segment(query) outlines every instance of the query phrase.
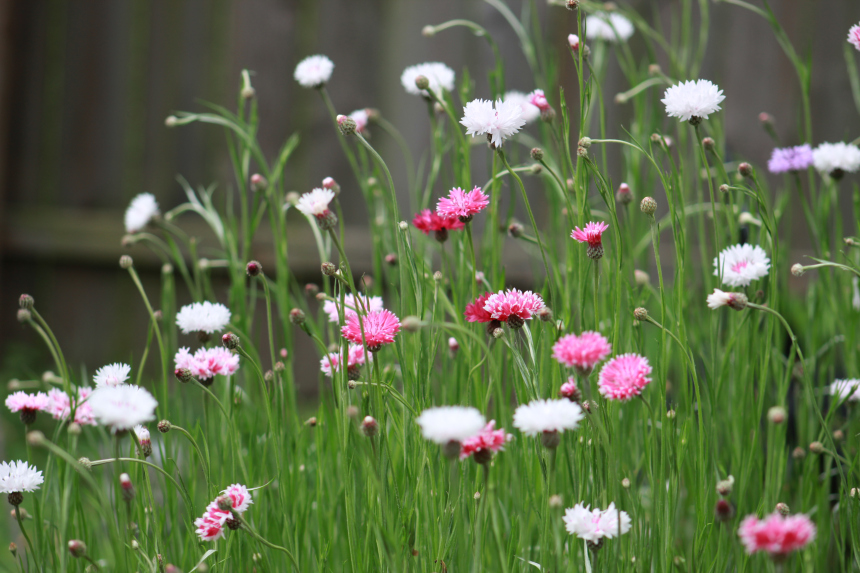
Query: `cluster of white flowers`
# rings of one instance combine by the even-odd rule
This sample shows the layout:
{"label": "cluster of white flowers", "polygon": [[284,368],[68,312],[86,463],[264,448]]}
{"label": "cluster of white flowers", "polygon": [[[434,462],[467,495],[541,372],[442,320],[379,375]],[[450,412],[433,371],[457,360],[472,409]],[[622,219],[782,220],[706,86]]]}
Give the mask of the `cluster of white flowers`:
{"label": "cluster of white flowers", "polygon": [[223,330],[230,321],[231,317],[231,312],[227,307],[219,303],[212,303],[208,301],[201,302],[196,302],[182,307],[176,317],[176,323],[184,334],[199,332],[203,332],[209,334]]}
{"label": "cluster of white flowers", "polygon": [[110,428],[113,432],[129,430],[146,422],[154,420],[157,402],[153,396],[146,390],[137,386],[124,384],[119,386],[104,386],[93,391],[89,398],[88,403],[96,420],[100,423]]}
{"label": "cluster of white flowers", "polygon": [[484,417],[476,408],[460,406],[443,406],[424,410],[416,420],[417,424],[421,427],[423,437],[428,440],[441,445],[445,445],[451,442],[460,442],[479,433],[487,423]]}
{"label": "cluster of white flowers", "polygon": [[822,143],[813,150],[813,162],[815,169],[824,175],[834,175],[838,177],[840,173],[852,173],[857,172],[860,167],[860,148],[853,144],[841,142],[837,143]]}

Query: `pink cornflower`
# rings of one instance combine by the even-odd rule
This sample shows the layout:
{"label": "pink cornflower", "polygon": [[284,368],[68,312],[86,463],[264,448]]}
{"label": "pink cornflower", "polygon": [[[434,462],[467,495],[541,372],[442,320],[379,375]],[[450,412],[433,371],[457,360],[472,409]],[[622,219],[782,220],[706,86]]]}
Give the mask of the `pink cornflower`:
{"label": "pink cornflower", "polygon": [[232,509],[238,513],[244,513],[253,502],[246,486],[239,484],[233,484],[221,492],[230,498],[232,503]]}
{"label": "pink cornflower", "polygon": [[574,334],[569,334],[559,339],[553,347],[553,358],[565,366],[575,368],[578,373],[587,376],[599,362],[606,358],[611,352],[611,346],[607,339],[598,332],[586,331],[578,336]]}
{"label": "pink cornflower", "polygon": [[[362,317],[364,334],[367,347],[369,351],[374,352],[380,350],[382,345],[392,343],[400,328],[400,322],[396,315],[384,309],[380,311],[370,313]],[[343,337],[356,344],[362,344],[362,326],[358,315],[353,315],[348,318],[346,325],[341,330]]]}
{"label": "pink cornflower", "polygon": [[577,225],[571,234],[571,238],[579,242],[588,244],[587,256],[595,260],[599,259],[603,256],[602,237],[603,232],[608,229],[608,225],[604,222],[589,222],[584,229],[580,229]]}
{"label": "pink cornflower", "polygon": [[576,383],[575,379],[572,375],[560,388],[558,394],[559,398],[566,398],[573,402],[580,403],[582,398],[581,392]]}
{"label": "pink cornflower", "polygon": [[492,322],[494,319],[491,313],[484,309],[485,302],[494,294],[490,292],[485,292],[485,293],[477,297],[473,303],[467,304],[464,314],[468,322],[476,322],[485,323]]}
{"label": "pink cornflower", "polygon": [[451,190],[448,197],[444,197],[439,199],[436,210],[438,216],[444,218],[450,218],[457,217],[462,223],[467,223],[472,220],[473,216],[481,211],[489,204],[489,197],[483,193],[480,187],[475,186],[472,191],[467,192],[458,187]]}
{"label": "pink cornflower", "polygon": [[521,291],[517,289],[510,289],[506,292],[501,291],[488,297],[484,305],[484,310],[491,314],[492,319],[507,323],[510,328],[521,328],[526,320],[532,319],[532,315],[544,307],[544,302],[540,296],[530,291]]}
{"label": "pink cornflower", "polygon": [[415,227],[428,236],[433,231],[437,241],[444,242],[448,237],[448,231],[463,229],[464,225],[457,216],[444,217],[440,216],[435,212],[429,209],[424,209],[413,218],[412,222]]}
{"label": "pink cornflower", "polygon": [[860,52],[860,25],[855,25],[850,28],[848,35],[848,42],[852,44]]}
{"label": "pink cornflower", "polygon": [[224,537],[224,526],[226,522],[231,516],[230,512],[219,509],[216,502],[212,502],[207,507],[203,516],[195,520],[196,532],[202,541],[214,541]]}
{"label": "pink cornflower", "polygon": [[481,432],[476,435],[466,439],[461,442],[460,460],[463,460],[473,455],[476,462],[484,464],[490,461],[494,453],[503,450],[505,444],[514,437],[506,433],[504,429],[494,430],[495,424],[495,420],[491,420],[484,428]]}
{"label": "pink cornflower", "polygon": [[[357,380],[360,374],[360,366],[366,363],[364,348],[362,345],[350,344],[348,351],[348,357],[347,372],[350,380]],[[333,373],[340,372],[341,368],[341,360],[342,356],[340,352],[331,352],[321,359],[321,371],[328,377],[332,377]]]}
{"label": "pink cornflower", "polygon": [[749,555],[759,551],[767,551],[773,560],[780,560],[785,559],[790,552],[801,549],[816,538],[816,526],[806,515],[802,514],[787,516],[775,512],[760,520],[754,515],[747,516],[742,522],[738,530],[738,534]]}
{"label": "pink cornflower", "polygon": [[48,395],[43,392],[39,392],[35,394],[29,394],[22,391],[18,391],[8,396],[5,403],[12,413],[19,413],[22,423],[29,425],[35,421],[37,412],[46,410],[50,401]]}
{"label": "pink cornflower", "polygon": [[72,406],[76,406],[74,422],[80,425],[97,425],[90,405],[87,400],[92,392],[92,389],[88,387],[79,387],[77,390],[77,399],[73,402],[65,392],[54,388],[47,393],[49,400],[45,411],[51,414],[54,419],[66,421],[70,417]]}
{"label": "pink cornflower", "polygon": [[192,375],[202,381],[210,379],[217,375],[227,376],[235,373],[239,366],[239,355],[223,347],[200,348],[192,355],[187,348],[180,348],[175,357],[176,369],[188,369]]}
{"label": "pink cornflower", "polygon": [[653,371],[647,359],[637,354],[630,353],[617,356],[605,364],[600,373],[598,381],[599,391],[606,399],[626,401],[641,394],[641,392],[652,380],[647,376]]}
{"label": "pink cornflower", "polygon": [[542,113],[551,108],[544,94],[544,91],[540,89],[536,89],[530,94],[528,100],[530,104],[538,108]]}

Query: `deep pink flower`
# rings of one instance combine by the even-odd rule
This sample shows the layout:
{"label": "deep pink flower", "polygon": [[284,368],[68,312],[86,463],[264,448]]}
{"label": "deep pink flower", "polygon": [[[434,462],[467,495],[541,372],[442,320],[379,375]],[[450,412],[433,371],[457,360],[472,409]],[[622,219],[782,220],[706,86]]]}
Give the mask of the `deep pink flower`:
{"label": "deep pink flower", "polygon": [[565,366],[575,368],[579,372],[585,374],[591,372],[594,367],[611,353],[611,346],[607,339],[598,332],[586,331],[579,335],[569,334],[559,339],[553,347],[553,358]]}
{"label": "deep pink flower", "polygon": [[[54,419],[66,421],[70,417],[73,404],[68,395],[63,391],[57,389],[53,389],[48,392],[49,401],[45,411],[51,414]],[[78,387],[77,392],[78,398],[74,401],[76,406],[75,411],[75,417],[74,421],[80,425],[97,425],[90,404],[86,400],[90,396],[92,389],[88,387]]]}
{"label": "deep pink flower", "polygon": [[470,221],[474,215],[480,212],[489,204],[489,197],[483,193],[480,187],[475,186],[472,191],[467,192],[459,188],[454,188],[450,191],[449,196],[439,199],[436,210],[437,215],[444,218],[448,218],[457,217],[461,221],[465,223]]}
{"label": "deep pink flower", "polygon": [[488,298],[492,296],[491,292],[486,292],[478,297],[473,303],[467,304],[464,314],[468,322],[475,322],[486,323],[494,320],[490,312],[485,310],[484,306]]}
{"label": "deep pink flower", "polygon": [[547,111],[550,107],[546,98],[544,94],[544,91],[540,89],[535,89],[528,97],[528,102],[538,108],[543,112]]}
{"label": "deep pink flower", "polygon": [[438,232],[463,229],[464,225],[457,216],[444,217],[440,216],[435,212],[429,209],[425,209],[416,214],[412,221],[413,225],[418,229],[428,235],[431,232]]}
{"label": "deep pink flower", "polygon": [[738,534],[748,553],[751,554],[758,551],[766,551],[775,559],[784,558],[788,553],[802,548],[815,539],[816,535],[816,526],[806,515],[802,514],[787,516],[775,512],[760,520],[754,515],[750,515],[743,520],[738,530]]}
{"label": "deep pink flower", "polygon": [[194,523],[196,527],[196,532],[202,541],[213,541],[224,537],[224,526],[226,522],[231,516],[230,512],[219,509],[216,502],[212,502],[207,507],[203,517],[196,519]]}
{"label": "deep pink flower", "polygon": [[608,224],[601,222],[589,222],[583,230],[576,226],[570,237],[582,243],[587,243],[592,247],[597,247],[601,246],[602,235],[604,231],[608,229]]}
{"label": "deep pink flower", "polygon": [[544,307],[544,302],[540,296],[530,291],[521,291],[517,289],[510,289],[506,292],[501,291],[488,297],[484,305],[484,310],[489,313],[493,320],[508,322],[509,326],[516,328],[521,327],[525,320],[531,319],[533,314]]}
{"label": "deep pink flower", "polygon": [[462,441],[461,444],[460,459],[463,460],[474,454],[476,460],[480,463],[487,463],[494,453],[503,450],[504,445],[514,437],[506,433],[504,429],[494,430],[495,424],[495,419],[487,424],[485,428],[478,434]]}
{"label": "deep pink flower", "polygon": [[630,353],[617,356],[605,364],[600,373],[598,381],[599,391],[606,399],[626,401],[641,394],[641,392],[652,380],[647,376],[653,371],[647,359],[637,354]]}
{"label": "deep pink flower", "polygon": [[[370,313],[362,317],[364,333],[367,347],[370,352],[378,351],[383,344],[392,343],[400,328],[400,321],[395,315],[386,309]],[[362,330],[359,316],[354,314],[348,318],[346,325],[341,330],[343,337],[356,344],[362,344]]]}
{"label": "deep pink flower", "polygon": [[235,373],[239,365],[239,355],[223,347],[199,348],[192,356],[187,348],[180,348],[175,357],[176,369],[183,368],[190,370],[193,376],[201,380],[206,380],[218,375],[226,376]]}
{"label": "deep pink flower", "polygon": [[221,492],[226,495],[231,499],[232,505],[232,509],[238,513],[244,513],[253,501],[246,486],[239,484],[233,484]]}
{"label": "deep pink flower", "polygon": [[[353,375],[357,375],[361,365],[365,364],[365,356],[364,347],[360,345],[350,344],[348,351],[348,359],[347,370],[351,380]],[[321,359],[321,371],[328,377],[332,377],[333,373],[339,372],[342,356],[340,352],[331,352]]]}
{"label": "deep pink flower", "polygon": [[24,412],[35,413],[39,411],[43,411],[47,409],[49,402],[49,396],[43,392],[39,392],[35,394],[29,394],[22,391],[18,391],[8,396],[5,403],[12,413]]}

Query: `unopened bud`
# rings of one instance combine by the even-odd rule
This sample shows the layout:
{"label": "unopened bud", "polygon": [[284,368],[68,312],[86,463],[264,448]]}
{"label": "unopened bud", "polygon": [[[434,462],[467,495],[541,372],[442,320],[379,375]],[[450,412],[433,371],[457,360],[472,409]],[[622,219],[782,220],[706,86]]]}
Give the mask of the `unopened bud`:
{"label": "unopened bud", "polygon": [[758,115],[758,119],[762,125],[771,125],[775,122],[773,116],[766,112],[762,112]]}
{"label": "unopened bud", "polygon": [[336,266],[331,262],[324,262],[321,266],[321,270],[324,275],[329,276],[334,276],[337,270]]}
{"label": "unopened bud", "polygon": [[318,285],[314,283],[307,283],[304,288],[306,295],[311,297],[315,297],[319,294],[320,290]]}
{"label": "unopened bud", "polygon": [[634,280],[637,286],[647,286],[650,282],[650,277],[648,273],[638,269],[634,269]]}
{"label": "unopened bud", "polygon": [[624,205],[630,204],[633,200],[633,196],[629,186],[627,183],[621,183],[616,193],[616,201],[621,204]]}
{"label": "unopened bud", "polygon": [[71,555],[75,558],[80,558],[85,556],[87,551],[87,547],[82,541],[78,540],[70,540],[68,543],[68,549]]}
{"label": "unopened bud", "polygon": [[82,430],[81,425],[75,422],[73,422],[68,425],[67,431],[70,435],[77,436],[81,434]]}
{"label": "unopened bud", "polygon": [[542,149],[540,148],[534,147],[536,148],[532,148],[530,154],[531,154],[531,158],[536,161],[540,161],[544,158],[544,153]]}
{"label": "unopened bud", "polygon": [[361,429],[363,434],[368,437],[372,437],[377,435],[379,427],[378,422],[374,418],[370,416],[366,416],[363,420],[361,424]]}
{"label": "unopened bud", "polygon": [[133,265],[133,259],[128,255],[122,255],[119,260],[119,264],[122,269],[130,269]]}
{"label": "unopened bud", "polygon": [[19,298],[19,308],[24,309],[31,310],[34,306],[34,299],[31,295],[27,294],[22,294]]}
{"label": "unopened bud", "polygon": [[676,413],[674,409],[671,409],[667,411],[666,416],[667,419],[671,420],[675,419],[676,415]]}
{"label": "unopened bud", "polygon": [[592,144],[592,140],[588,137],[584,137],[579,140],[578,145],[578,146],[586,149],[590,148]]}
{"label": "unopened bud", "polygon": [[717,483],[716,488],[717,493],[721,496],[724,497],[731,495],[734,483],[734,479],[733,476],[729,476],[726,480],[722,480]]}
{"label": "unopened bud", "polygon": [[791,273],[795,276],[799,277],[803,275],[805,271],[804,266],[799,263],[797,263],[791,266]]}
{"label": "unopened bud", "polygon": [[809,450],[813,453],[818,454],[820,454],[824,452],[824,447],[822,443],[817,441],[813,441],[809,446]]}
{"label": "unopened bud", "polygon": [[129,476],[127,473],[121,474],[119,479],[122,492],[122,497],[126,502],[130,502],[134,498],[135,494],[134,488]]}
{"label": "unopened bud", "polygon": [[194,380],[194,376],[190,369],[186,368],[178,368],[173,372],[176,379],[182,383],[188,383]]}
{"label": "unopened bud", "polygon": [[220,495],[216,500],[217,507],[222,511],[231,511],[233,506],[231,497],[227,495]]}
{"label": "unopened bud", "polygon": [[731,520],[734,516],[735,512],[734,507],[731,502],[725,499],[720,499],[716,502],[715,509],[715,518],[717,521],[724,522]]}
{"label": "unopened bud", "polygon": [[261,263],[255,260],[251,260],[253,261],[248,262],[246,266],[246,272],[249,277],[257,277],[262,273],[263,269]]}
{"label": "unopened bud", "polygon": [[435,28],[431,25],[427,25],[422,28],[422,32],[421,32],[424,37],[432,37],[436,32]]}
{"label": "unopened bud", "polygon": [[504,335],[504,331],[501,327],[497,327],[492,331],[492,335],[495,339],[499,339],[500,338]]}
{"label": "unopened bud", "polygon": [[18,557],[17,556],[17,546],[14,542],[10,542],[9,546],[9,550],[13,557],[14,558]]}
{"label": "unopened bud", "polygon": [[784,407],[778,406],[774,406],[769,409],[767,413],[767,418],[770,423],[778,425],[783,423],[786,418],[786,411]]}
{"label": "unopened bud", "polygon": [[233,333],[229,332],[222,335],[222,345],[226,348],[230,350],[236,349],[240,345],[240,340],[238,336]]}
{"label": "unopened bud", "polygon": [[305,424],[310,427],[316,427],[318,423],[318,421],[316,417],[310,417],[310,418],[306,420]]}
{"label": "unopened bud", "polygon": [[293,308],[290,312],[289,317],[290,322],[295,325],[301,326],[305,323],[306,317],[304,313],[301,309],[297,308]]}
{"label": "unopened bud", "polygon": [[449,349],[452,354],[457,352],[460,349],[459,344],[455,337],[451,337],[448,339],[448,343]]}
{"label": "unopened bud", "polygon": [[258,173],[254,173],[250,178],[251,188],[252,191],[257,191],[264,190],[268,187],[268,183],[265,177]]}
{"label": "unopened bud", "polygon": [[656,76],[662,74],[662,70],[659,64],[650,64],[648,67],[648,72],[650,76]]}
{"label": "unopened bud", "polygon": [[574,11],[579,8],[580,2],[581,0],[566,0],[566,6],[568,10]]}
{"label": "unopened bud", "polygon": [[637,307],[633,313],[635,319],[639,321],[643,321],[648,319],[648,314],[647,309],[641,307]]}
{"label": "unopened bud", "polygon": [[157,427],[158,431],[164,434],[168,433],[172,428],[172,424],[167,420],[162,420],[158,422]]}
{"label": "unopened bud", "polygon": [[26,438],[27,442],[32,446],[39,447],[45,444],[46,438],[44,434],[41,431],[35,430],[27,433]]}
{"label": "unopened bud", "polygon": [[390,266],[395,266],[397,263],[397,255],[393,253],[390,253],[385,256],[385,262]]}
{"label": "unopened bud", "polygon": [[166,127],[171,128],[177,125],[178,123],[178,118],[175,116],[171,115],[167,117],[166,117],[164,122]]}
{"label": "unopened bud", "polygon": [[17,318],[18,322],[22,323],[26,323],[32,319],[32,313],[30,310],[21,308],[17,312]]}
{"label": "unopened bud", "polygon": [[580,46],[580,40],[578,36],[574,34],[568,34],[568,41],[570,48],[574,51],[578,51]]}
{"label": "unopened bud", "polygon": [[640,203],[640,207],[641,211],[647,215],[652,215],[656,212],[657,206],[657,202],[651,197],[644,197]]}
{"label": "unopened bud", "polygon": [[420,90],[427,90],[430,85],[429,79],[426,76],[420,75],[415,78],[415,83],[416,87]]}
{"label": "unopened bud", "polygon": [[738,172],[741,176],[746,177],[751,177],[753,174],[753,169],[751,165],[746,162],[742,162],[738,167]]}
{"label": "unopened bud", "polygon": [[422,326],[422,321],[416,316],[408,316],[403,318],[401,322],[401,327],[404,331],[413,333],[418,331]]}
{"label": "unopened bud", "polygon": [[795,460],[799,460],[803,459],[806,455],[806,451],[801,447],[796,447],[792,452],[792,456]]}
{"label": "unopened bud", "polygon": [[776,504],[775,509],[780,515],[785,516],[789,515],[790,511],[790,509],[788,505],[782,502],[780,502]]}
{"label": "unopened bud", "polygon": [[508,234],[513,238],[521,238],[524,233],[524,226],[517,222],[512,222],[508,228]]}
{"label": "unopened bud", "polygon": [[540,440],[542,445],[548,449],[554,449],[558,447],[560,443],[561,439],[559,432],[555,431],[545,431],[541,433]]}
{"label": "unopened bud", "polygon": [[715,148],[715,141],[711,137],[707,137],[702,140],[702,142],[703,148],[707,151],[713,151]]}
{"label": "unopened bud", "polygon": [[838,429],[834,431],[832,436],[834,441],[840,442],[845,439],[844,438],[844,431]]}
{"label": "unopened bud", "polygon": [[348,116],[344,115],[338,115],[336,119],[339,129],[342,135],[346,136],[354,134],[356,131],[357,125],[354,119]]}
{"label": "unopened bud", "polygon": [[544,322],[553,322],[553,315],[552,311],[549,307],[545,306],[536,312],[539,319]]}
{"label": "unopened bud", "polygon": [[434,281],[439,282],[443,280],[443,275],[441,271],[438,271],[434,272],[433,277]]}

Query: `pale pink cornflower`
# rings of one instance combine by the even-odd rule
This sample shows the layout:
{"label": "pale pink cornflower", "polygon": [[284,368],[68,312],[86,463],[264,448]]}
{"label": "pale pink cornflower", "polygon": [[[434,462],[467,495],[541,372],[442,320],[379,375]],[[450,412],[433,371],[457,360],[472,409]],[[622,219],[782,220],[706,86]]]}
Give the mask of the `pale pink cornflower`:
{"label": "pale pink cornflower", "polygon": [[754,246],[749,244],[738,244],[725,248],[714,260],[714,276],[722,276],[723,284],[733,287],[749,285],[753,281],[767,276],[770,266],[770,260],[764,250],[758,245]]}
{"label": "pale pink cornflower", "polygon": [[578,52],[580,45],[580,40],[578,36],[574,34],[568,34],[568,42],[571,49]]}
{"label": "pale pink cornflower", "polygon": [[92,409],[88,400],[93,390],[88,387],[78,387],[77,392],[77,399],[71,400],[66,392],[56,389],[51,389],[48,393],[49,402],[45,411],[51,414],[54,419],[64,421],[68,420],[71,414],[72,406],[75,406],[75,415],[74,422],[80,425],[96,425]]}
{"label": "pale pink cornflower", "polygon": [[626,533],[631,529],[631,518],[626,512],[618,510],[612,502],[605,511],[597,508],[592,510],[581,503],[572,508],[567,509],[563,518],[566,529],[569,533],[592,544],[600,546],[603,538],[611,539]]}
{"label": "pale pink cornflower", "polygon": [[713,310],[723,306],[727,306],[735,310],[743,310],[748,305],[748,299],[744,293],[734,292],[726,292],[715,288],[713,293],[707,296],[707,306]]}
{"label": "pale pink cornflower", "polygon": [[530,95],[516,90],[512,90],[505,93],[503,100],[507,103],[513,103],[519,105],[522,111],[522,116],[526,123],[526,124],[531,123],[538,119],[541,115],[541,110],[530,103]]}
{"label": "pale pink cornflower", "polygon": [[321,230],[327,230],[333,227],[337,222],[337,216],[329,209],[329,205],[336,195],[332,189],[316,188],[310,192],[302,194],[296,204],[296,208],[306,216],[315,218]]}
{"label": "pale pink cornflower", "polygon": [[482,211],[489,203],[489,197],[483,193],[480,187],[475,186],[472,191],[467,192],[460,188],[456,187],[450,191],[448,197],[444,197],[439,199],[436,210],[438,217],[449,218],[457,217],[461,222],[465,223],[470,222],[474,215]]}
{"label": "pale pink cornflower", "polygon": [[385,309],[370,313],[360,318],[355,314],[349,317],[346,324],[341,330],[343,337],[356,344],[363,344],[362,335],[362,325],[367,348],[371,352],[375,352],[381,349],[381,345],[392,343],[396,335],[400,330],[400,322],[396,315]]}
{"label": "pale pink cornflower", "polygon": [[[383,301],[381,297],[372,297],[360,294],[357,295],[347,294],[344,297],[344,305],[346,308],[344,315],[346,321],[358,311],[363,313],[376,312],[383,309]],[[324,303],[323,308],[324,312],[328,315],[330,322],[338,323],[339,319],[339,311],[338,313],[339,300],[335,301],[328,300]]]}
{"label": "pale pink cornflower", "polygon": [[814,540],[816,536],[816,526],[806,515],[802,514],[787,516],[775,512],[760,520],[754,515],[747,516],[741,523],[738,530],[738,534],[748,554],[763,551],[768,552],[773,560],[781,560],[793,551],[801,549]]}
{"label": "pale pink cornflower", "polygon": [[521,106],[518,102],[498,100],[494,103],[488,100],[477,99],[468,103],[464,108],[464,115],[460,123],[467,128],[466,134],[474,136],[486,135],[494,148],[500,148],[505,140],[518,132],[526,123]]}
{"label": "pale pink cornflower", "polygon": [[506,322],[510,328],[521,328],[526,320],[530,320],[536,312],[544,307],[544,301],[540,296],[530,291],[521,291],[514,288],[507,291],[501,291],[488,297],[485,302],[484,308],[495,321]]}
{"label": "pale pink cornflower", "polygon": [[830,394],[835,397],[840,401],[846,400],[853,401],[860,401],[860,379],[837,379],[829,386]]}
{"label": "pale pink cornflower", "polygon": [[579,242],[588,244],[587,255],[590,259],[597,260],[603,257],[602,234],[608,229],[608,225],[604,222],[590,222],[586,224],[584,229],[580,229],[577,225],[571,234],[571,238]]}
{"label": "pale pink cornflower", "polygon": [[854,25],[849,29],[848,36],[848,42],[852,44],[860,52],[860,25]]}
{"label": "pale pink cornflower", "polygon": [[629,353],[615,357],[605,364],[600,372],[598,381],[599,391],[606,399],[625,401],[640,395],[642,391],[652,380],[648,376],[653,371],[646,357]]}
{"label": "pale pink cornflower", "polygon": [[581,390],[577,387],[575,378],[571,376],[567,380],[560,388],[558,394],[559,398],[566,398],[573,402],[580,403],[582,398]]}
{"label": "pale pink cornflower", "polygon": [[[354,380],[358,379],[360,372],[360,366],[365,364],[366,358],[363,346],[355,344],[350,344],[348,350],[348,356],[347,371],[349,379]],[[331,378],[333,374],[341,371],[341,361],[342,357],[341,352],[331,352],[321,359],[321,370],[326,376]]]}
{"label": "pale pink cornflower", "polygon": [[232,510],[240,514],[245,512],[253,501],[249,491],[246,486],[239,484],[232,484],[221,493],[229,497],[232,503]]}
{"label": "pale pink cornflower", "polygon": [[327,57],[323,55],[315,55],[304,58],[296,67],[294,73],[294,79],[304,87],[309,88],[319,88],[324,86],[329,80],[332,74],[334,66],[333,62]]}
{"label": "pale pink cornflower", "polygon": [[540,89],[535,89],[529,96],[529,103],[538,108],[542,112],[549,110],[550,106],[545,96],[544,91]]}
{"label": "pale pink cornflower", "polygon": [[43,392],[39,392],[35,394],[29,394],[22,391],[18,391],[8,396],[5,403],[12,413],[19,413],[21,420],[24,424],[32,424],[35,420],[37,412],[47,410],[50,400],[47,394]]}
{"label": "pale pink cornflower", "polygon": [[94,390],[87,401],[97,421],[111,429],[112,433],[129,430],[136,426],[155,419],[155,411],[158,404],[154,397],[145,389],[134,385],[125,384],[120,386],[107,386]]}
{"label": "pale pink cornflower", "polygon": [[495,420],[491,420],[478,434],[461,441],[460,459],[463,460],[473,455],[476,462],[481,463],[488,463],[492,457],[493,454],[504,449],[504,445],[514,437],[510,434],[507,434],[504,429],[494,430],[495,426]]}
{"label": "pale pink cornflower", "polygon": [[369,115],[365,109],[360,109],[352,112],[349,116],[356,124],[356,133],[363,134],[366,132],[369,120]]}
{"label": "pale pink cornflower", "polygon": [[205,348],[200,348],[192,355],[188,348],[184,347],[179,349],[175,356],[176,369],[188,369],[193,376],[201,380],[206,380],[218,375],[228,376],[236,372],[239,366],[239,355],[223,347]]}
{"label": "pale pink cornflower", "polygon": [[202,541],[214,541],[224,537],[224,529],[225,523],[231,516],[230,512],[224,511],[218,508],[217,503],[211,502],[207,507],[203,516],[195,520],[196,532]]}
{"label": "pale pink cornflower", "polygon": [[594,331],[585,331],[579,335],[573,334],[566,335],[559,339],[553,347],[553,357],[560,363],[568,367],[575,368],[580,375],[589,375],[594,367],[611,353],[611,345],[603,335]]}
{"label": "pale pink cornflower", "polygon": [[93,378],[96,388],[104,386],[117,386],[122,384],[129,379],[131,369],[129,365],[122,363],[114,363],[104,366],[97,370]]}

